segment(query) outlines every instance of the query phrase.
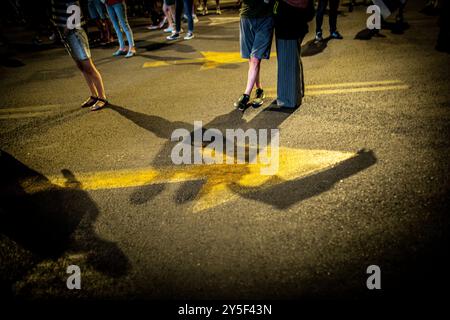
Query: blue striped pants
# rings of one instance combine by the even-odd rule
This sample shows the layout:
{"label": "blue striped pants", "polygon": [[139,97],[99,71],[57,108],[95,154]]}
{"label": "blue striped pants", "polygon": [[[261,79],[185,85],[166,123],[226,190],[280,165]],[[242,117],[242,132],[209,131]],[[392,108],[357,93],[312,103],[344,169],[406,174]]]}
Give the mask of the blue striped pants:
{"label": "blue striped pants", "polygon": [[304,95],[304,91],[303,70],[301,58],[301,44],[303,39],[286,40],[277,38],[276,41],[278,66],[277,89],[277,104],[280,106],[294,108],[300,106]]}

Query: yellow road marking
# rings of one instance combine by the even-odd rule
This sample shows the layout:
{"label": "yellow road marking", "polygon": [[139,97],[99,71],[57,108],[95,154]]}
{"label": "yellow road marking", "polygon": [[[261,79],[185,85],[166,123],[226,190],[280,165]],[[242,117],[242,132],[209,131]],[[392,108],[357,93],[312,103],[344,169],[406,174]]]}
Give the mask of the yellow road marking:
{"label": "yellow road marking", "polygon": [[[74,174],[79,183],[76,187],[85,190],[92,190],[136,187],[160,183],[168,183],[203,180],[204,183],[195,199],[193,210],[197,212],[211,208],[240,197],[234,190],[241,187],[242,192],[248,192],[247,188],[268,187],[305,176],[317,171],[330,167],[355,156],[355,153],[323,150],[294,149],[285,147],[279,147],[279,171],[274,175],[261,175],[261,169],[265,164],[225,164],[174,166],[159,168],[152,167],[130,170],[123,170]],[[57,176],[48,177],[48,181],[40,181],[33,178],[24,179],[21,183],[24,190],[29,193],[34,193],[57,187],[74,187],[74,183],[67,183],[63,177]]]}
{"label": "yellow road marking", "polygon": [[352,88],[340,89],[318,90],[305,91],[305,95],[312,96],[318,95],[337,94],[355,93],[360,92],[372,92],[379,91],[400,90],[404,90],[409,88],[409,86],[407,85],[401,85],[397,86],[390,86],[370,87]]}
{"label": "yellow road marking", "polygon": [[[324,84],[319,87],[323,88],[344,87],[344,88],[317,90],[312,90],[310,89],[319,88],[318,84],[313,86],[307,85],[305,87],[305,96],[314,96],[321,95],[338,94],[356,93],[367,92],[386,91],[395,90],[405,90],[410,88],[410,86],[405,84],[384,86],[367,86],[352,88],[345,88],[345,87],[350,85],[350,83],[338,83],[336,84]],[[272,96],[276,95],[276,88],[268,88],[264,90],[266,91],[267,95]],[[364,85],[365,84],[376,84],[387,83],[385,82],[378,82],[375,81],[371,82],[356,82],[352,84]],[[390,80],[392,84],[404,83],[398,80]]]}
{"label": "yellow road marking", "polygon": [[[248,59],[242,59],[239,52],[222,52],[200,51],[203,57],[199,58],[181,60],[165,61],[153,61],[144,63],[143,68],[150,68],[166,66],[175,65],[203,64],[199,70],[206,70],[216,68],[221,65],[228,64],[232,64],[248,62]],[[272,53],[273,57],[276,54]]]}
{"label": "yellow road marking", "polygon": [[386,80],[382,81],[374,81],[358,82],[354,82],[325,84],[307,85],[306,88],[309,89],[320,89],[324,88],[345,87],[354,87],[363,86],[380,85],[395,84],[399,84],[404,83],[400,80]]}

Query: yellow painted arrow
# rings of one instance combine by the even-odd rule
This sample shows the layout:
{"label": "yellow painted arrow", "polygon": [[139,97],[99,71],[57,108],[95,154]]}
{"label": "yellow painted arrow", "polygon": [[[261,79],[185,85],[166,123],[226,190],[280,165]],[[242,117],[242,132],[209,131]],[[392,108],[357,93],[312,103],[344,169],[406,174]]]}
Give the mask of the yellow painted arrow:
{"label": "yellow painted arrow", "polygon": [[[242,187],[242,192],[247,192],[253,188],[266,188],[287,181],[296,179],[333,166],[357,155],[357,153],[321,150],[294,149],[285,147],[279,147],[279,171],[273,175],[261,175],[261,168],[271,164],[209,164],[174,166],[158,168],[150,167],[138,169],[75,174],[77,182],[76,187],[85,190],[93,190],[134,187],[162,183],[171,183],[200,180],[205,181],[195,199],[193,210],[197,212],[212,208],[229,201],[234,200],[240,196],[230,189]],[[74,183],[68,183],[64,177],[54,176],[46,179],[27,178],[20,182],[22,187],[27,193],[34,193],[58,187],[74,187]]]}
{"label": "yellow painted arrow", "polygon": [[[165,66],[176,65],[202,64],[201,70],[206,70],[216,68],[221,65],[248,62],[248,59],[242,59],[239,52],[222,52],[200,51],[203,57],[199,58],[181,60],[165,61],[156,61],[148,62],[144,63],[143,68],[152,68]],[[271,56],[276,56],[273,52]]]}

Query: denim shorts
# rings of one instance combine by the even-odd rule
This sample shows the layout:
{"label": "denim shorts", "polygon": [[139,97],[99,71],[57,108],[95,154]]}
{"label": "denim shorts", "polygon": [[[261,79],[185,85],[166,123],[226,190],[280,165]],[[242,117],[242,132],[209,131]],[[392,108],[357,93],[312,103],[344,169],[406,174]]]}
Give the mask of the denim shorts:
{"label": "denim shorts", "polygon": [[254,57],[260,59],[269,59],[270,57],[274,26],[274,21],[272,16],[267,17],[257,18],[241,17],[240,22],[240,49],[242,58],[247,59]]}
{"label": "denim shorts", "polygon": [[62,35],[62,39],[65,46],[67,50],[73,59],[77,61],[81,61],[86,60],[91,58],[91,56],[88,39],[87,35],[83,29],[75,29],[68,31],[68,33]]}
{"label": "denim shorts", "polygon": [[104,3],[101,2],[101,0],[88,0],[88,9],[90,18],[94,20],[98,19],[102,19],[102,20],[106,19],[106,15],[105,12],[106,8]]}

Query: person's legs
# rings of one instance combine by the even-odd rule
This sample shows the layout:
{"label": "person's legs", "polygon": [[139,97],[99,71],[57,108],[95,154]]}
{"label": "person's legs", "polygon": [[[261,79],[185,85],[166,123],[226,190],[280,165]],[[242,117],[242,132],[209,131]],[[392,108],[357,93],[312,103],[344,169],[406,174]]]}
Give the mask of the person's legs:
{"label": "person's legs", "polygon": [[216,14],[220,15],[221,13],[220,4],[220,0],[216,0]]}
{"label": "person's legs", "polygon": [[119,25],[118,19],[114,9],[113,6],[107,6],[107,10],[109,17],[117,36],[119,44],[119,50],[124,51],[125,49],[125,45],[123,37],[120,26]]}
{"label": "person's legs", "polygon": [[257,87],[260,88],[260,68],[261,60],[255,57],[251,57],[249,61],[249,67],[247,84],[245,92],[246,95],[250,95],[255,85],[255,83],[257,83]]}
{"label": "person's legs", "polygon": [[301,46],[301,40],[292,39],[290,40],[276,38],[278,67],[277,78],[277,105],[281,107],[288,107],[293,108],[298,107],[301,103],[303,92],[303,73],[300,54]]}
{"label": "person's legs", "polygon": [[85,106],[90,106],[92,111],[98,110],[104,107],[108,104],[106,94],[104,88],[103,81],[101,75],[90,58],[86,60],[76,61],[77,66],[81,71],[91,91],[91,96],[97,98],[91,102],[88,99]]}
{"label": "person's legs", "polygon": [[181,29],[181,19],[183,12],[184,4],[183,0],[176,0],[175,13],[175,19],[176,29],[176,33],[180,33]]}
{"label": "person's legs", "polygon": [[322,30],[323,18],[328,2],[328,0],[318,0],[318,5],[316,15],[316,33],[322,33]]}
{"label": "person's legs", "polygon": [[171,12],[170,8],[171,7],[165,4],[167,3],[164,3],[163,6],[163,11],[166,18],[168,22],[168,28],[173,30],[173,21]]}
{"label": "person's legs", "polygon": [[204,15],[208,14],[207,4],[207,0],[203,0],[203,6],[202,15]]}
{"label": "person's legs", "polygon": [[118,18],[120,25],[125,33],[127,38],[129,48],[128,51],[131,52],[135,52],[135,47],[132,30],[128,22],[127,17],[126,7],[125,3],[119,3],[114,5],[113,6],[114,10]]}
{"label": "person's legs", "polygon": [[193,14],[193,0],[183,0],[184,4],[185,12],[187,17],[188,23],[188,32],[189,32],[193,33],[194,29]]}
{"label": "person's legs", "polygon": [[329,8],[329,19],[330,33],[337,31],[337,19],[339,3],[339,0],[328,0],[330,1]]}
{"label": "person's legs", "polygon": [[92,96],[101,98],[106,100],[106,95],[103,82],[101,75],[93,63],[91,58],[86,60],[76,62],[78,67],[82,73],[86,80],[86,82],[91,92]]}

